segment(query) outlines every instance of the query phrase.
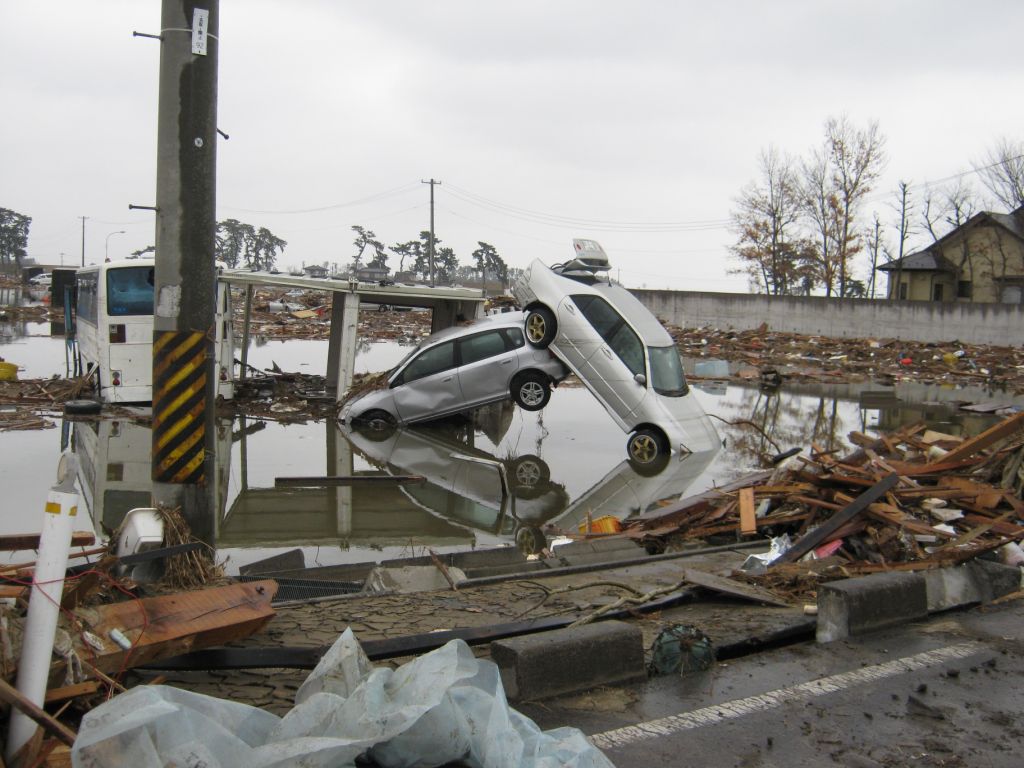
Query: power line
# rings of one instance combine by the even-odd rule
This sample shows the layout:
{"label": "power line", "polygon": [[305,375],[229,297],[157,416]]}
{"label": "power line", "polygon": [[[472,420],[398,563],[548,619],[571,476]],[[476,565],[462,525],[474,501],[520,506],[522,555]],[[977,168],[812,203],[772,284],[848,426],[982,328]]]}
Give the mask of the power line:
{"label": "power line", "polygon": [[667,222],[649,221],[614,221],[582,218],[550,214],[494,201],[462,188],[449,184],[445,189],[449,194],[462,202],[508,217],[557,228],[584,228],[595,231],[656,232],[706,231],[725,228],[730,219]]}
{"label": "power line", "polygon": [[316,207],[297,209],[267,210],[242,208],[231,206],[222,206],[227,210],[245,213],[284,215],[315,213],[356,206],[380,200],[410,191],[415,187],[415,183],[411,182],[398,187],[361,198],[345,202]]}

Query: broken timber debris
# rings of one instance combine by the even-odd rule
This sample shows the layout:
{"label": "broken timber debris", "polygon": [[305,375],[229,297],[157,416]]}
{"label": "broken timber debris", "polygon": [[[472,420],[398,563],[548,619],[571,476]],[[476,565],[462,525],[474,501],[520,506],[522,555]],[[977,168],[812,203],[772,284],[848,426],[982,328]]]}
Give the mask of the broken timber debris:
{"label": "broken timber debris", "polygon": [[[958,564],[998,549],[1012,557],[1012,546],[1024,539],[1024,414],[1015,414],[969,440],[924,434],[924,425],[913,425],[880,437],[851,432],[850,441],[860,447],[842,458],[817,446],[773,470],[751,473],[731,483],[624,520],[622,534],[654,550],[663,549],[671,539],[709,539],[720,542],[751,534],[773,537],[789,534],[793,547],[777,558],[763,576],[742,575],[746,580],[760,580],[764,586],[812,591],[818,580],[888,570],[919,570]],[[821,559],[813,574],[804,561],[808,557]],[[948,446],[940,457],[931,450],[938,441]]]}

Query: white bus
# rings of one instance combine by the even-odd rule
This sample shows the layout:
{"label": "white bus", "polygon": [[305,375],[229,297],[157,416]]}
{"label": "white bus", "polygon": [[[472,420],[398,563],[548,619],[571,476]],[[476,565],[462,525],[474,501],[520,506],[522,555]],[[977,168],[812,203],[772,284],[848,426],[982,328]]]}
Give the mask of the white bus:
{"label": "white bus", "polygon": [[[149,403],[152,399],[154,275],[154,259],[127,259],[81,268],[76,273],[76,343],[81,373],[94,375],[99,401],[107,403]],[[219,394],[229,400],[233,395],[234,355],[229,286],[218,280],[216,285],[215,342]]]}

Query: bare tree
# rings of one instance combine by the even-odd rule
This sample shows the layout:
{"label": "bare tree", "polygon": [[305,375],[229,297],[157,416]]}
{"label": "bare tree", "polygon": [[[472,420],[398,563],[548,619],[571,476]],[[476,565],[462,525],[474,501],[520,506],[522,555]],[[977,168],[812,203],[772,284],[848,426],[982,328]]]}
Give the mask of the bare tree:
{"label": "bare tree", "polygon": [[1024,205],[1024,141],[1014,141],[1002,137],[988,153],[981,164],[975,166],[983,183],[999,204],[1005,207],[1006,211],[1012,211]]}
{"label": "bare tree", "polygon": [[741,263],[741,268],[732,271],[748,274],[753,285],[771,295],[791,294],[799,285],[801,258],[806,251],[795,229],[802,215],[799,178],[792,159],[777,152],[773,146],[761,153],[760,164],[760,178],[743,189],[736,201],[736,209],[731,213],[732,227],[739,237],[731,249]]}
{"label": "bare tree", "polygon": [[832,187],[828,157],[822,150],[815,150],[802,167],[802,196],[803,206],[812,225],[816,246],[811,265],[814,275],[814,282],[819,283],[824,287],[826,296],[831,296],[836,288],[837,272],[836,260],[838,232],[838,201]]}
{"label": "bare tree", "polygon": [[967,222],[974,214],[978,208],[976,192],[962,177],[958,177],[952,185],[929,189],[924,194],[921,215],[922,224],[935,241]]}
{"label": "bare tree", "polygon": [[876,283],[876,278],[879,256],[883,251],[882,236],[881,237],[882,228],[881,221],[876,211],[873,215],[872,226],[866,236],[867,247],[870,259],[870,278],[868,292],[868,296],[873,299],[875,298]]}
{"label": "bare tree", "polygon": [[901,180],[897,186],[896,200],[893,206],[896,212],[897,248],[894,255],[885,249],[886,254],[897,261],[896,279],[895,283],[896,289],[888,298],[899,299],[899,288],[902,283],[903,259],[906,254],[906,245],[910,238],[913,231],[911,222],[915,207],[910,192],[911,183]]}
{"label": "bare tree", "polygon": [[855,128],[844,115],[840,118],[830,118],[826,123],[826,144],[832,175],[832,182],[837,203],[838,250],[836,255],[839,273],[839,290],[841,296],[846,296],[851,259],[860,249],[856,221],[863,199],[871,192],[885,165],[884,138],[881,134],[877,122],[871,122],[864,129]]}

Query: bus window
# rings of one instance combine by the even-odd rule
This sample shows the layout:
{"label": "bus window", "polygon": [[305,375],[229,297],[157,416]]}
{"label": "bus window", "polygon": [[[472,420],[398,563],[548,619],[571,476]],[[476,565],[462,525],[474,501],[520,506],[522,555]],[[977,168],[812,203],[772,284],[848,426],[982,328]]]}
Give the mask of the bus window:
{"label": "bus window", "polygon": [[149,266],[110,269],[107,274],[107,314],[111,316],[153,315],[154,277],[154,268]]}

